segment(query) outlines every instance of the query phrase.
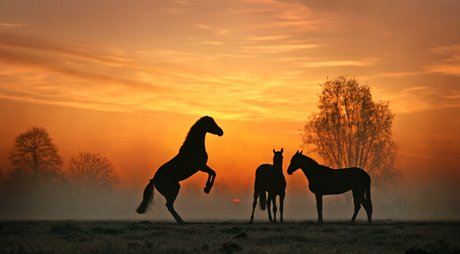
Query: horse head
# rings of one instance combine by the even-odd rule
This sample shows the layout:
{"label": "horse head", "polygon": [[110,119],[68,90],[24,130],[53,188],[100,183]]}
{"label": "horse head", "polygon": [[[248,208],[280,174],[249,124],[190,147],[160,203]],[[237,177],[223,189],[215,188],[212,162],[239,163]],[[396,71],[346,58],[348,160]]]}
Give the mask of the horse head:
{"label": "horse head", "polygon": [[297,151],[293,157],[292,156],[291,161],[289,166],[287,170],[287,172],[290,176],[294,172],[301,167],[301,157],[303,157],[302,151]]}
{"label": "horse head", "polygon": [[281,150],[277,152],[277,150],[276,152],[274,148],[273,150],[274,156],[273,161],[273,165],[277,165],[282,167],[283,155],[282,156],[283,151],[283,148],[281,148]]}
{"label": "horse head", "polygon": [[201,126],[206,132],[220,136],[224,135],[223,134],[223,131],[216,123],[213,118],[208,116],[204,116],[197,122],[200,122]]}

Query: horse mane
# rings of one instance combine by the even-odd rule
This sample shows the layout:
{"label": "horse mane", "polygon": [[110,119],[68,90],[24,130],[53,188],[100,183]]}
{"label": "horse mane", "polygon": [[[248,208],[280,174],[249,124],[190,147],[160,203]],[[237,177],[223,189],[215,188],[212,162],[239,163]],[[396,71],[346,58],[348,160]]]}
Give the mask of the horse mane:
{"label": "horse mane", "polygon": [[316,165],[320,166],[320,164],[313,159],[305,155],[301,154],[298,155],[301,155],[303,159],[308,160],[308,162],[315,165],[316,167]]}
{"label": "horse mane", "polygon": [[187,134],[185,139],[180,149],[180,150],[190,142],[190,138],[193,132],[194,133],[199,128],[201,128],[202,122],[206,119],[212,118],[209,116],[205,116],[203,117],[202,117],[194,123]]}

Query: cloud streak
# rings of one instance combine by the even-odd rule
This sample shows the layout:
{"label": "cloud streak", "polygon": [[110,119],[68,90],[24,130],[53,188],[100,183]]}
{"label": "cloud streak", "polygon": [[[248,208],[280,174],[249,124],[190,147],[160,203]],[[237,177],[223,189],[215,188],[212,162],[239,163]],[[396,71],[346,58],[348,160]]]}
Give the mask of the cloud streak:
{"label": "cloud streak", "polygon": [[312,62],[302,63],[301,66],[306,68],[327,67],[334,67],[353,66],[358,66],[360,67],[373,65],[376,61],[377,60],[365,60],[361,61],[351,60],[333,60],[331,61],[324,61]]}
{"label": "cloud streak", "polygon": [[[0,41],[0,62],[7,63],[9,67],[1,69],[3,83],[0,87],[0,97],[28,102],[97,109],[107,111],[135,112],[140,110],[167,111],[201,115],[204,111],[214,115],[219,115],[223,118],[259,119],[282,118],[278,109],[272,107],[276,104],[277,98],[261,98],[260,85],[255,86],[256,83],[265,83],[256,76],[251,77],[246,75],[218,76],[210,73],[191,71],[176,65],[144,63],[138,59],[134,59],[127,56],[109,54],[96,45],[83,45],[17,36],[4,36]],[[200,58],[196,55],[167,50],[157,49],[149,51],[150,54],[167,58],[172,57]],[[283,116],[292,115],[285,112]],[[28,43],[34,40],[38,43]]]}
{"label": "cloud streak", "polygon": [[460,44],[457,44],[449,46],[443,46],[434,48],[431,52],[436,55],[447,56],[447,58],[442,59],[438,62],[430,65],[426,67],[428,72],[444,74],[445,75],[451,75],[455,76],[460,77]]}
{"label": "cloud streak", "polygon": [[24,24],[10,23],[0,23],[0,29],[7,29],[18,28],[26,26],[28,26],[28,24]]}

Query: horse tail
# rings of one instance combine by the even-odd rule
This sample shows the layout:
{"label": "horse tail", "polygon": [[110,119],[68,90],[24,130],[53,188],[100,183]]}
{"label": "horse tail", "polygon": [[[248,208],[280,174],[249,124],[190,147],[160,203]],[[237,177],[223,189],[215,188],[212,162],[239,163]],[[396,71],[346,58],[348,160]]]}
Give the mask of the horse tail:
{"label": "horse tail", "polygon": [[144,190],[143,195],[143,200],[136,210],[136,212],[140,214],[144,214],[152,202],[153,204],[154,190],[153,178],[149,183]]}
{"label": "horse tail", "polygon": [[256,177],[254,189],[254,199],[256,200],[258,196],[259,198],[259,207],[261,210],[265,210],[266,208],[266,192],[262,187],[261,179],[257,177],[257,171],[256,173]]}
{"label": "horse tail", "polygon": [[370,191],[371,193],[370,189],[370,185],[369,187],[366,187],[365,194],[366,200],[370,202],[371,202],[371,195]]}
{"label": "horse tail", "polygon": [[371,191],[370,180],[369,178],[369,183],[366,187],[365,192],[365,197],[369,205],[369,207],[370,211],[369,211],[372,215],[372,208],[371,195]]}
{"label": "horse tail", "polygon": [[266,208],[266,192],[264,190],[260,190],[259,193],[259,206],[261,210],[265,210]]}

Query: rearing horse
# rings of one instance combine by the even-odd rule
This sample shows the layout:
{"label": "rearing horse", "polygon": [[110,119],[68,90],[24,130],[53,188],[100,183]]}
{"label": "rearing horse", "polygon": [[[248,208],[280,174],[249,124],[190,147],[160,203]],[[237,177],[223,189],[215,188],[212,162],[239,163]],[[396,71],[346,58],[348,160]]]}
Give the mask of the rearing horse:
{"label": "rearing horse", "polygon": [[172,159],[159,168],[150,182],[146,187],[143,194],[143,200],[135,212],[142,214],[145,213],[146,209],[153,200],[154,187],[166,198],[166,206],[175,219],[177,223],[185,223],[174,209],[173,204],[178,194],[180,187],[179,182],[188,178],[197,172],[201,171],[209,174],[204,192],[208,194],[212,188],[216,174],[210,167],[206,165],[208,158],[205,148],[205,139],[206,133],[211,133],[219,136],[223,136],[223,131],[215,122],[213,118],[206,116],[198,120],[191,128],[178,154]]}
{"label": "rearing horse", "polygon": [[353,192],[354,205],[354,213],[351,222],[354,222],[362,204],[366,211],[369,223],[372,223],[372,206],[370,194],[370,186],[371,180],[367,172],[359,168],[353,167],[354,168],[337,169],[337,170],[318,164],[317,162],[297,151],[295,155],[292,158],[287,171],[289,175],[290,175],[300,167],[309,181],[309,189],[314,193],[316,197],[318,217],[318,223],[323,223],[322,210],[322,195],[341,194],[350,190]]}

